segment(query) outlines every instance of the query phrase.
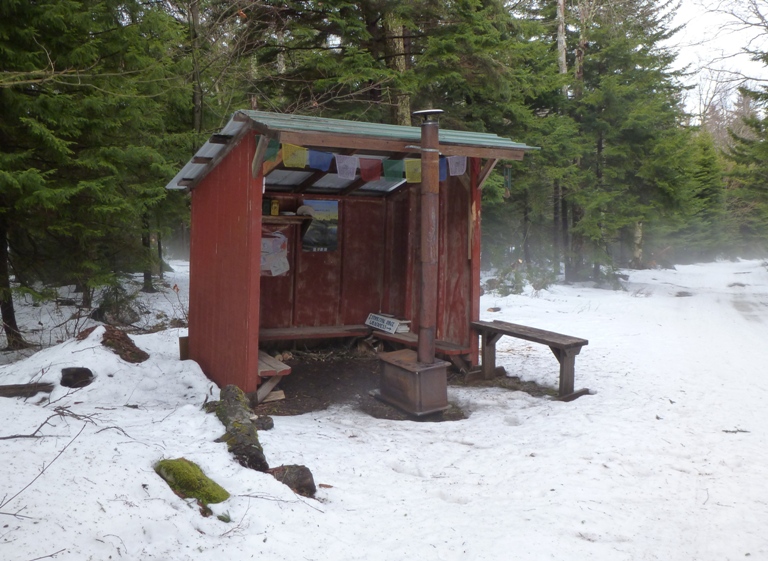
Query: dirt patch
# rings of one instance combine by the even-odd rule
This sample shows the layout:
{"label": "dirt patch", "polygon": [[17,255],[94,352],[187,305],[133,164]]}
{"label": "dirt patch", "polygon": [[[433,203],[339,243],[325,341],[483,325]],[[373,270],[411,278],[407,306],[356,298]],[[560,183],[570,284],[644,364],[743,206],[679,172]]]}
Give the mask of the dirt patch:
{"label": "dirt patch", "polygon": [[[379,419],[404,420],[435,422],[460,420],[468,417],[457,404],[451,403],[449,409],[441,413],[419,417],[412,416],[371,396],[369,392],[379,388],[381,361],[375,356],[362,357],[352,352],[343,349],[311,352],[293,352],[293,358],[285,362],[292,367],[292,372],[281,381],[278,388],[286,394],[284,400],[267,403],[252,407],[256,414],[273,416],[302,414],[326,409],[333,405],[346,405]],[[463,374],[449,369],[448,380],[449,385],[467,387],[499,387],[515,391],[523,391],[537,397],[556,396],[556,390],[540,386],[532,382],[526,382],[512,377],[500,376],[493,379],[468,383]]]}
{"label": "dirt patch", "polygon": [[[130,337],[124,332],[112,326],[105,325],[105,331],[102,336],[102,345],[109,348],[124,360],[133,363],[140,363],[145,361],[150,357],[146,352],[138,348]],[[96,326],[84,330],[77,336],[77,340],[83,341],[92,333]]]}
{"label": "dirt patch", "polygon": [[540,385],[532,381],[524,381],[517,377],[513,377],[504,375],[498,375],[490,380],[478,380],[466,381],[465,377],[457,375],[453,381],[449,381],[452,385],[468,387],[497,387],[507,389],[513,391],[522,391],[534,397],[557,397],[557,389]]}

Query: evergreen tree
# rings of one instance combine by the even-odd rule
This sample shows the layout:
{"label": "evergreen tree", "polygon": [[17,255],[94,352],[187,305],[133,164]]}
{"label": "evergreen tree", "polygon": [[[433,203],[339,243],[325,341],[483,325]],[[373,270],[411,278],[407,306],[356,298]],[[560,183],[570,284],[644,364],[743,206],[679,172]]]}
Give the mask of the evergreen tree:
{"label": "evergreen tree", "polygon": [[[76,281],[90,287],[107,281],[121,257],[139,240],[136,216],[165,197],[162,187],[175,166],[168,165],[160,136],[169,133],[165,116],[179,103],[176,94],[183,86],[176,73],[173,46],[179,43],[177,26],[163,9],[136,1],[42,0],[38,2],[7,1],[0,3],[0,66],[9,73],[0,91],[0,247],[12,249],[0,266],[0,294],[6,338],[9,348],[24,345],[13,319],[9,264],[18,279],[39,277],[41,259],[58,280]],[[119,239],[127,244],[122,247],[114,245]]]}
{"label": "evergreen tree", "polygon": [[[768,234],[768,134],[768,118],[757,113],[743,118],[745,128],[741,134],[732,133],[733,146],[726,154],[735,166],[729,174],[730,188],[727,193],[727,205],[729,216],[739,237],[738,249],[745,252],[765,251]],[[758,104],[763,106],[768,100],[768,96],[759,92],[752,92]]]}
{"label": "evergreen tree", "polygon": [[[669,69],[675,55],[661,45],[672,33],[664,7],[653,0],[626,0],[622,2],[591,2],[580,6],[580,24],[587,27],[581,30],[576,57],[576,81],[574,87],[573,116],[579,124],[582,140],[592,148],[579,162],[584,174],[581,186],[570,195],[575,207],[573,231],[587,243],[573,248],[575,261],[571,270],[572,278],[583,276],[587,258],[596,263],[609,261],[608,247],[617,241],[622,230],[630,228],[635,232],[635,259],[642,259],[642,226],[660,207],[673,203],[677,193],[684,190],[685,172],[671,160],[665,156],[676,153],[685,145],[680,104],[681,87],[674,72]],[[583,17],[588,6],[590,17]]]}

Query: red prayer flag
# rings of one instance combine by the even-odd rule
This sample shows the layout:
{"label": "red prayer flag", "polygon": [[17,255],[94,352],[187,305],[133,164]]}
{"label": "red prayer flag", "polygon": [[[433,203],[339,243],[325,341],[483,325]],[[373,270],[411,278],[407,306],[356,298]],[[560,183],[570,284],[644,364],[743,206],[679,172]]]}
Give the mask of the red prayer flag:
{"label": "red prayer flag", "polygon": [[382,162],[380,159],[364,158],[360,158],[359,161],[360,173],[362,180],[368,182],[380,180],[382,173]]}

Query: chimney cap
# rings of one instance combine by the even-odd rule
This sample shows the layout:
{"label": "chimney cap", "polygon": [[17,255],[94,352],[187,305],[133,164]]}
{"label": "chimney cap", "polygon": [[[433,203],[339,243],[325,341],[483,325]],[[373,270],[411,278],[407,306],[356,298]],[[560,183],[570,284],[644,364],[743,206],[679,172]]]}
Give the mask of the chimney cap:
{"label": "chimney cap", "polygon": [[438,109],[423,109],[425,110],[420,110],[412,112],[412,117],[421,117],[424,119],[424,123],[430,121],[432,116],[437,117],[445,111]]}

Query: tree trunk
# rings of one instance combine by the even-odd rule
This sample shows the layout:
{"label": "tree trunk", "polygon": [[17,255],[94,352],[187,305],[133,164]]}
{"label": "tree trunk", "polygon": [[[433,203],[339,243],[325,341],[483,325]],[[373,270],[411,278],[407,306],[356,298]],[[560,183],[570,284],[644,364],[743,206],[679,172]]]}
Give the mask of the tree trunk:
{"label": "tree trunk", "polygon": [[[557,24],[558,22],[557,35],[558,61],[560,74],[567,74],[566,44],[565,25],[565,0],[558,0],[557,11]],[[563,96],[567,101],[568,95],[568,86],[565,84],[562,85],[562,92]]]}
{"label": "tree trunk", "polygon": [[526,267],[531,267],[530,238],[531,226],[528,191],[526,190],[524,194],[524,198],[523,203],[524,203],[523,214],[523,256]]}
{"label": "tree trunk", "polygon": [[85,281],[82,286],[82,306],[84,309],[88,309],[92,308],[93,302],[93,290]]}
{"label": "tree trunk", "polygon": [[[579,281],[584,279],[582,277],[585,263],[585,252],[586,246],[584,236],[580,233],[576,232],[572,232],[570,237],[571,239],[571,274],[570,281]],[[575,204],[571,204],[571,222],[574,226],[578,224],[584,216],[584,209],[579,205]]]}
{"label": "tree trunk", "polygon": [[149,221],[146,215],[142,219],[142,244],[145,250],[144,255],[145,260],[143,278],[144,276],[143,286],[141,290],[143,292],[151,293],[156,291],[152,283],[151,256],[151,243],[149,225]]}
{"label": "tree trunk", "polygon": [[16,318],[10,281],[9,253],[8,252],[8,228],[6,220],[4,216],[0,213],[0,315],[2,319],[8,350],[18,350],[29,346],[24,340],[19,330]]}
{"label": "tree trunk", "polygon": [[199,4],[200,0],[192,0],[190,4],[190,36],[192,44],[192,57],[193,107],[193,128],[196,133],[200,133],[203,128],[203,93],[201,79],[201,62],[200,57],[201,53],[200,36],[200,8]]}
{"label": "tree trunk", "polygon": [[162,244],[161,233],[158,229],[157,234],[157,248],[159,267],[159,277],[161,280],[164,279],[164,266]]}
{"label": "tree trunk", "polygon": [[643,223],[639,221],[634,224],[633,249],[633,255],[631,263],[633,268],[643,268]]}
{"label": "tree trunk", "polygon": [[[392,13],[386,13],[383,22],[386,39],[386,45],[388,65],[391,69],[402,75],[406,72],[406,57],[404,40],[405,28]],[[391,114],[393,124],[407,126],[411,126],[411,111],[410,96],[396,87],[389,88],[391,99],[393,103]]]}
{"label": "tree trunk", "polygon": [[592,18],[592,10],[593,6],[591,2],[582,0],[578,3],[579,19],[580,24],[579,37],[575,54],[574,71],[574,98],[581,99],[583,92],[584,70],[584,61],[586,50],[588,44],[587,35],[587,26]]}
{"label": "tree trunk", "polygon": [[567,281],[570,274],[568,271],[571,267],[571,257],[570,253],[571,247],[568,225],[568,202],[565,198],[566,192],[566,188],[561,185],[560,188],[560,230],[563,252],[563,269],[565,273],[565,278]]}
{"label": "tree trunk", "polygon": [[561,200],[562,193],[560,184],[558,180],[555,180],[553,188],[553,221],[552,226],[553,258],[553,269],[555,274],[559,275],[561,270],[560,266],[561,252],[560,250],[561,246],[560,228],[561,224],[560,218]]}

